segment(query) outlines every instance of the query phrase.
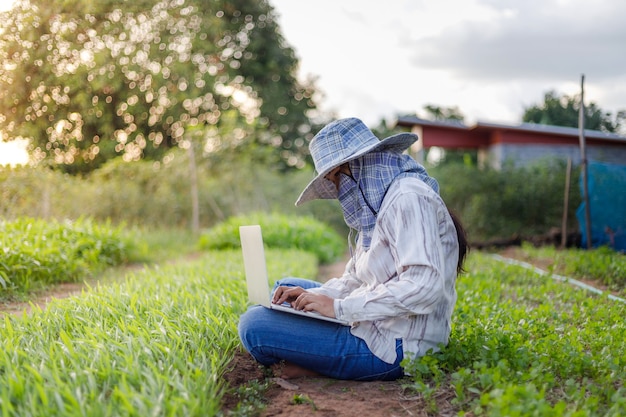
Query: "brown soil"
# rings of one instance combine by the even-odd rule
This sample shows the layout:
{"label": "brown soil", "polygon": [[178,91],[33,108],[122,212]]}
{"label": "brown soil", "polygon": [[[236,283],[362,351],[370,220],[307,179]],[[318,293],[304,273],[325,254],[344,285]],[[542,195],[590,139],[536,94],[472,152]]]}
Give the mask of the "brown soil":
{"label": "brown soil", "polygon": [[[276,416],[287,417],[320,416],[324,417],[337,416],[345,417],[388,416],[454,416],[458,411],[452,403],[455,395],[453,387],[442,387],[437,390],[435,397],[425,401],[421,395],[403,386],[410,383],[409,379],[390,382],[365,382],[343,381],[319,377],[305,377],[288,380],[273,377],[269,371],[256,363],[247,352],[239,351],[229,366],[229,370],[224,377],[229,390],[222,407],[225,416],[232,415],[240,406],[251,402],[250,393],[244,389],[255,383],[268,385],[262,400],[264,407],[260,417]],[[37,294],[28,302],[8,303],[0,307],[0,317],[4,314],[22,314],[30,312],[32,304],[43,309],[50,300],[67,297],[81,292],[87,285],[76,283],[59,285],[47,291]],[[342,275],[345,261],[321,267],[319,277],[322,281],[330,277]],[[505,248],[500,253],[504,256],[528,262],[516,248]],[[547,270],[550,263],[531,261],[539,268]]]}
{"label": "brown soil", "polygon": [[86,284],[82,283],[64,283],[53,286],[55,287],[37,293],[28,301],[24,301],[8,302],[0,307],[0,316],[8,314],[20,315],[29,314],[34,306],[42,309],[53,299],[66,298],[73,295],[78,294],[85,288]]}
{"label": "brown soil", "polygon": [[[82,282],[66,283],[56,284],[41,290],[37,290],[30,294],[28,301],[10,301],[0,304],[0,318],[7,314],[11,314],[20,316],[31,312],[33,308],[43,309],[54,299],[61,299],[80,294],[83,291],[93,288],[103,282],[97,278],[92,278]],[[120,277],[131,271],[139,270],[143,268],[144,264],[130,264],[120,268]],[[115,279],[110,279],[107,283],[111,283]]]}
{"label": "brown soil", "polygon": [[[230,387],[244,387],[252,381],[268,384],[263,400],[265,407],[260,414],[261,417],[279,416],[284,417],[318,416],[327,417],[335,416],[348,417],[391,416],[456,416],[456,411],[450,402],[455,396],[453,389],[439,390],[435,400],[438,413],[427,413],[428,405],[421,396],[403,388],[403,380],[388,382],[366,382],[344,381],[318,377],[305,377],[288,380],[273,377],[253,360],[251,356],[245,352],[238,352],[231,364],[230,371],[224,376]],[[238,403],[245,403],[245,394],[234,392],[226,397],[222,408],[226,416],[236,410]]]}

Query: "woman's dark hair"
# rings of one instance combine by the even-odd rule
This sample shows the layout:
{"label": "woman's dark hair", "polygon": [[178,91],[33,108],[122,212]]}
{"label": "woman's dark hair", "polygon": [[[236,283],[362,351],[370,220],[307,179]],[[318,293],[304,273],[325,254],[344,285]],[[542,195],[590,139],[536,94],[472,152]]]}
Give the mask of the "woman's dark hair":
{"label": "woman's dark hair", "polygon": [[469,248],[466,232],[458,216],[452,211],[448,208],[449,213],[453,221],[456,230],[459,248],[459,256],[457,266],[457,274],[465,273],[464,264]]}

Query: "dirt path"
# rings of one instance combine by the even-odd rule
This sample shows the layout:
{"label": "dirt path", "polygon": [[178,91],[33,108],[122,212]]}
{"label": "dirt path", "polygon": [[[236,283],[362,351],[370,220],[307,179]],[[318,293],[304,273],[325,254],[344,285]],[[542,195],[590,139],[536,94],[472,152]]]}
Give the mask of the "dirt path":
{"label": "dirt path", "polygon": [[0,317],[7,314],[11,314],[20,316],[24,314],[30,314],[30,313],[34,305],[42,309],[53,299],[58,298],[66,298],[73,295],[78,294],[86,287],[86,283],[63,283],[53,286],[55,287],[37,293],[28,301],[7,302],[0,307]]}
{"label": "dirt path", "polygon": [[142,264],[130,264],[119,268],[119,277],[115,278],[94,278],[79,282],[73,283],[63,283],[57,284],[45,289],[36,291],[29,295],[29,301],[13,301],[5,302],[0,304],[0,318],[7,314],[11,314],[19,316],[30,313],[33,307],[43,309],[54,299],[62,299],[77,295],[90,288],[93,288],[102,283],[110,283],[122,278],[127,274],[133,271],[139,271],[146,266]]}
{"label": "dirt path", "polygon": [[[338,416],[344,417],[397,416],[433,416],[426,412],[427,406],[422,398],[403,388],[402,381],[384,382],[367,382],[341,381],[328,378],[301,378],[285,381],[278,378],[268,378],[265,371],[246,353],[239,352],[232,363],[230,372],[225,375],[226,380],[234,387],[241,386],[254,380],[268,382],[269,387],[265,394],[264,402],[266,406],[259,416],[263,417],[277,416],[286,417],[319,416],[325,417]],[[454,390],[444,390],[436,400],[440,416],[456,415],[450,401],[455,397]],[[230,410],[235,410],[238,402],[244,400],[243,396],[234,395],[226,398],[223,407],[226,416]]]}

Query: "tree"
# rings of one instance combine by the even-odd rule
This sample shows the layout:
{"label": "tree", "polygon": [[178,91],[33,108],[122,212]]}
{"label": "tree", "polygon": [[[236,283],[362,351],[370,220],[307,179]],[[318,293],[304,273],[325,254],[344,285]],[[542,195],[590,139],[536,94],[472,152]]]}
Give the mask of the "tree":
{"label": "tree", "polygon": [[424,106],[424,109],[427,113],[427,119],[438,121],[451,120],[457,120],[463,122],[465,118],[461,112],[458,107],[442,107],[429,104]]}
{"label": "tree", "polygon": [[235,148],[256,143],[272,149],[284,167],[302,166],[310,137],[310,117],[316,109],[314,80],[299,83],[295,76],[298,60],[282,38],[273,10],[266,1],[246,0],[162,0],[158,1],[78,0],[18,0],[14,8],[0,16],[0,130],[5,138],[30,137],[33,156],[74,173],[91,171],[109,159],[120,156],[127,160],[160,159],[169,148],[184,145],[192,137],[186,132],[201,127],[205,150],[212,151]]}
{"label": "tree", "polygon": [[[544,100],[542,104],[530,106],[525,109],[522,119],[525,122],[557,126],[578,127],[579,123],[580,100],[580,96],[570,96],[564,95],[560,96],[554,91],[550,91],[544,94]],[[626,111],[623,110],[618,112],[614,118],[610,112],[605,112],[601,109],[593,101],[585,107],[585,129],[602,131],[607,132],[618,132],[626,119]]]}
{"label": "tree", "polygon": [[387,137],[400,133],[404,130],[403,129],[396,127],[390,125],[386,119],[381,118],[376,126],[370,128],[373,133],[380,139],[382,140]]}

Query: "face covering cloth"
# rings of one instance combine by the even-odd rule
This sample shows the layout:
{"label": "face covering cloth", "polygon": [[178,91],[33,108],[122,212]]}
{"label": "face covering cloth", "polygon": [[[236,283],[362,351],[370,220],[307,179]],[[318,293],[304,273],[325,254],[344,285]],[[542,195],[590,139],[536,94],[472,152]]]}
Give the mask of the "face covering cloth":
{"label": "face covering cloth", "polygon": [[342,207],[347,225],[358,232],[361,236],[363,248],[369,249],[377,215],[385,195],[389,187],[394,180],[405,177],[416,177],[431,187],[435,192],[439,193],[439,186],[436,180],[428,175],[424,167],[419,164],[409,155],[383,151],[369,153],[348,163],[353,177],[343,175],[340,179],[340,186],[338,198]]}

